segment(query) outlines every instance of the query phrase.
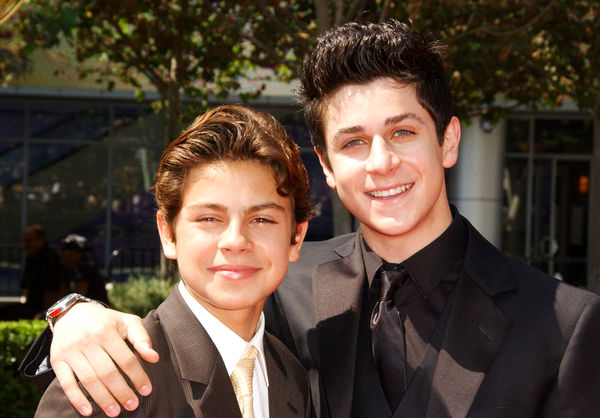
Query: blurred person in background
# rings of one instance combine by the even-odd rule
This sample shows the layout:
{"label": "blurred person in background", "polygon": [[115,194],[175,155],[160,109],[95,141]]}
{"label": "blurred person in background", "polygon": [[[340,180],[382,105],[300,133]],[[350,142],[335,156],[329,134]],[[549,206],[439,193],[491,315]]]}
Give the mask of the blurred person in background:
{"label": "blurred person in background", "polygon": [[35,224],[26,228],[22,237],[22,247],[26,257],[21,282],[21,286],[26,302],[19,316],[23,318],[43,318],[44,313],[55,300],[65,295],[67,290],[66,285],[61,279],[60,269],[57,254],[48,246],[44,229],[41,225]]}
{"label": "blurred person in background", "polygon": [[62,279],[71,291],[78,293],[102,302],[108,304],[107,292],[104,279],[98,270],[97,264],[93,255],[87,245],[87,239],[81,235],[73,234],[68,234],[61,242],[59,250],[59,259],[61,268]]}

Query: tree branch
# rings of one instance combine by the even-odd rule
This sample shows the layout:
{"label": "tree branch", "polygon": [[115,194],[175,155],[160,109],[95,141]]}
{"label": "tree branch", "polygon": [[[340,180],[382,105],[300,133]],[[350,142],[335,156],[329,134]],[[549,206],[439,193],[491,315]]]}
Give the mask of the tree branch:
{"label": "tree branch", "polygon": [[[551,0],[539,13],[526,23],[516,28],[505,31],[498,31],[482,25],[478,27],[466,30],[460,34],[447,40],[447,42],[455,42],[460,39],[475,33],[482,33],[496,37],[508,37],[514,35],[527,29],[530,27],[545,15],[553,7],[557,0]],[[470,17],[467,26],[472,23],[475,13],[472,13]]]}

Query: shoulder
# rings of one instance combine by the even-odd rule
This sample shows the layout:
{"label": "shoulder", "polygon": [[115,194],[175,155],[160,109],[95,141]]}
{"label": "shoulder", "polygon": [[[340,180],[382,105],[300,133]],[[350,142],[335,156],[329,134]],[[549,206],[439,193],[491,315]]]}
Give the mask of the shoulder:
{"label": "shoulder", "polygon": [[516,329],[529,329],[529,333],[543,335],[548,344],[557,344],[565,349],[570,340],[579,330],[588,328],[590,323],[600,324],[600,297],[586,290],[565,283],[514,257],[503,255],[515,285],[513,290],[495,296],[496,303],[504,312],[510,316]]}
{"label": "shoulder", "polygon": [[465,261],[464,270],[488,295],[492,296],[499,307],[512,319],[515,326],[519,324],[528,324],[540,331],[549,328],[552,323],[554,332],[549,332],[557,338],[569,337],[584,312],[595,312],[600,301],[600,297],[588,291],[569,285],[514,257],[504,254],[479,234],[473,226],[468,223],[469,233],[469,242]]}
{"label": "shoulder", "polygon": [[306,370],[298,360],[286,346],[277,338],[268,332],[265,332],[264,336],[265,354],[270,355],[275,362],[281,369],[286,371],[286,375],[291,382],[301,389],[305,387],[308,383],[308,379]]}
{"label": "shoulder", "polygon": [[356,232],[335,237],[328,240],[320,241],[309,241],[304,243],[301,250],[299,261],[290,264],[290,272],[293,273],[307,270],[311,271],[316,265],[337,259],[343,256],[339,253],[339,249],[348,245],[353,245],[356,238]]}

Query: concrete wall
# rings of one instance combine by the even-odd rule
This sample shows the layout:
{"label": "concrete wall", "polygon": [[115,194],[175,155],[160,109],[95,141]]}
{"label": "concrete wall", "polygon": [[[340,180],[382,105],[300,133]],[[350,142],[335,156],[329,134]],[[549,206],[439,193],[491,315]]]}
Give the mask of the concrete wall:
{"label": "concrete wall", "polygon": [[501,122],[494,126],[487,126],[483,129],[479,119],[474,119],[470,125],[461,125],[462,133],[457,164],[449,171],[448,192],[450,202],[456,205],[460,212],[490,241],[497,247],[501,247],[502,229],[502,204],[503,198],[502,185],[505,130],[505,121]]}

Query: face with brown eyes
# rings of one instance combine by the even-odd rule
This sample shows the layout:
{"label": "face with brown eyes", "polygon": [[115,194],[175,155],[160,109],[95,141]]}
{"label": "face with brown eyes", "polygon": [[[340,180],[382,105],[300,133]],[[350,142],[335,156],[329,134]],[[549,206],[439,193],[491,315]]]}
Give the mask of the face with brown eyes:
{"label": "face with brown eyes", "polygon": [[[179,273],[191,294],[211,313],[233,329],[236,322],[252,323],[256,324],[266,297],[276,289],[286,274],[288,262],[296,261],[306,232],[307,222],[295,225],[290,198],[277,194],[275,179],[270,169],[262,164],[250,161],[232,162],[224,161],[193,168],[186,179],[182,200],[182,207],[170,226],[160,213],[156,216],[165,256],[177,260]],[[291,245],[293,233],[296,241]]]}
{"label": "face with brown eyes", "polygon": [[400,84],[392,79],[380,78],[366,84],[352,84],[343,86],[332,95],[325,111],[324,120],[324,130],[329,166],[320,158],[328,185],[336,190],[344,205],[359,220],[364,237],[371,248],[388,261],[402,261],[426,245],[442,233],[452,221],[446,193],[444,170],[454,165],[457,159],[460,130],[459,120],[453,117],[446,130],[441,146],[436,133],[434,122],[429,113],[418,102],[414,86]]}

